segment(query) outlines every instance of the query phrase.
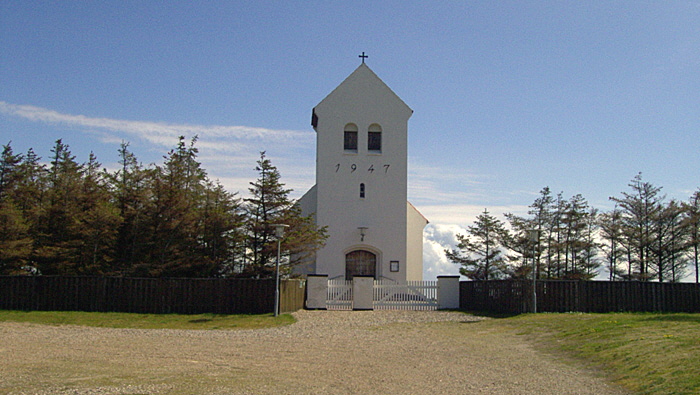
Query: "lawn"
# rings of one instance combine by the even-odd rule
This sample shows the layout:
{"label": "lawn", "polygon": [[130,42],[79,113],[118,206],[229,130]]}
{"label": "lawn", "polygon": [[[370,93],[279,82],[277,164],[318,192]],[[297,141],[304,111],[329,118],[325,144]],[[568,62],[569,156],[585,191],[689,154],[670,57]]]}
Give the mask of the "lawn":
{"label": "lawn", "polygon": [[528,338],[544,351],[558,353],[563,352],[609,373],[613,381],[637,393],[644,394],[700,394],[700,314],[611,313],[607,314],[592,314],[572,313],[558,314],[540,313],[488,320],[478,324],[498,330],[510,330]]}
{"label": "lawn", "polygon": [[48,325],[73,325],[99,327],[151,329],[237,330],[242,329],[259,329],[287,325],[296,321],[290,314],[285,314],[275,317],[271,314],[255,315],[229,315],[207,314],[190,315],[172,314],[145,314],[123,313],[71,312],[41,311],[0,311],[0,322],[6,321],[34,323]]}

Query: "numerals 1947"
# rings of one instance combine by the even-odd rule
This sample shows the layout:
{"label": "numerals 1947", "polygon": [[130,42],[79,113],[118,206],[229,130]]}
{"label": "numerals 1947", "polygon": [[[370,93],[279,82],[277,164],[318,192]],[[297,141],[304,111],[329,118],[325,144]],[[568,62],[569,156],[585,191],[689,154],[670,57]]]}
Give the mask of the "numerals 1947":
{"label": "numerals 1947", "polygon": [[[349,171],[350,173],[354,173],[356,171],[360,170],[357,164],[351,164],[349,167]],[[376,169],[372,163],[366,170],[366,171],[370,173],[374,173],[377,168]],[[389,164],[385,164],[382,166],[385,174],[388,173],[390,166]],[[340,171],[342,167],[340,163],[339,163],[335,165],[335,171],[336,173]]]}

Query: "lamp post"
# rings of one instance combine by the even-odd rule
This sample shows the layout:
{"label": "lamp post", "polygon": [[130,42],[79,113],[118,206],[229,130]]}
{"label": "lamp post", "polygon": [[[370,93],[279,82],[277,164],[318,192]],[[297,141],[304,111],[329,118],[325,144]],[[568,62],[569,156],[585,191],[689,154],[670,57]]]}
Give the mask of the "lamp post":
{"label": "lamp post", "polygon": [[289,225],[283,224],[274,224],[272,225],[275,229],[275,234],[277,238],[277,248],[276,271],[275,296],[274,311],[274,315],[276,318],[279,314],[280,287],[279,265],[280,265],[281,240],[284,235],[285,228],[289,227]]}
{"label": "lamp post", "polygon": [[529,241],[533,243],[532,252],[533,252],[532,259],[532,305],[533,313],[537,313],[537,304],[536,281],[537,272],[536,257],[536,247],[539,240],[539,230],[535,229],[528,229],[527,234]]}

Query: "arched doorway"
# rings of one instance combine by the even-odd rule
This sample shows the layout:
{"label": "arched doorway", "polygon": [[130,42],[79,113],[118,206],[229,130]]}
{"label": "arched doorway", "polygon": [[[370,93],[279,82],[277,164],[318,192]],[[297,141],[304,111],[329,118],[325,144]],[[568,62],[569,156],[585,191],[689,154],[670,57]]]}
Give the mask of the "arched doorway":
{"label": "arched doorway", "polygon": [[370,251],[362,250],[357,250],[346,254],[346,269],[345,280],[351,280],[355,276],[359,275],[376,277],[376,255]]}

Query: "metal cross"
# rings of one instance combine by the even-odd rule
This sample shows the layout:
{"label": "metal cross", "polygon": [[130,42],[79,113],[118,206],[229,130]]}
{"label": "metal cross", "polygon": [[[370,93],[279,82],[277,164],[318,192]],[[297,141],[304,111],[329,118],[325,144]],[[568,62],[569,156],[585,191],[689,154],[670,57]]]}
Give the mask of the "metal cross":
{"label": "metal cross", "polygon": [[362,62],[363,64],[365,63],[365,59],[369,57],[368,56],[367,54],[366,56],[364,50],[361,55],[358,56],[361,58],[362,58]]}

